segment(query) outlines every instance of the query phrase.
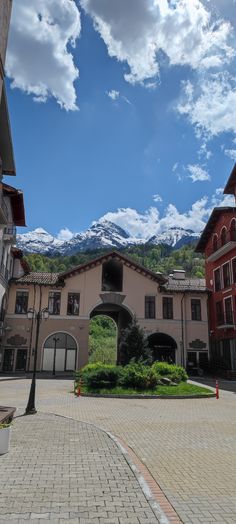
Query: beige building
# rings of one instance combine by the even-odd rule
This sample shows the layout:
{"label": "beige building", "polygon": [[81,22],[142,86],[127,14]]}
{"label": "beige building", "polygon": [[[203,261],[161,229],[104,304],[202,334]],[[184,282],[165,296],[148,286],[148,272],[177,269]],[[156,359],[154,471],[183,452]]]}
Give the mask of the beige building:
{"label": "beige building", "polygon": [[16,226],[25,226],[25,221],[23,195],[21,191],[3,182],[3,176],[15,176],[15,166],[7,101],[6,92],[4,82],[5,70],[4,72],[11,10],[12,0],[1,0],[0,5],[0,367],[2,360],[2,339],[4,331],[4,316],[7,302],[8,284],[14,272],[14,265],[17,258],[22,256],[18,250],[12,249],[16,238]]}
{"label": "beige building", "polygon": [[[37,359],[37,370],[42,371],[55,371],[61,373],[83,367],[88,361],[88,342],[90,319],[96,315],[105,314],[114,319],[117,325],[119,339],[121,329],[127,326],[131,319],[135,316],[148,337],[155,359],[171,361],[184,365],[195,361],[202,367],[206,364],[208,356],[208,332],[207,309],[208,294],[205,285],[205,281],[200,279],[186,279],[184,271],[175,271],[168,279],[159,273],[155,273],[137,264],[130,259],[116,252],[112,252],[64,273],[26,273],[20,259],[10,288],[8,305],[5,321],[4,353],[2,360],[2,372],[32,371],[36,345],[38,346]],[[120,362],[119,353],[116,359]]]}

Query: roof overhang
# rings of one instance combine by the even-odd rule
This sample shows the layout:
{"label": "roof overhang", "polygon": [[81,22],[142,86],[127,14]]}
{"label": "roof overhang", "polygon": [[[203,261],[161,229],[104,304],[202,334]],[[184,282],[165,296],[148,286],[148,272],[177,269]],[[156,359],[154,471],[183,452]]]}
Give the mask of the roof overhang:
{"label": "roof overhang", "polygon": [[236,164],[235,164],[228,180],[226,185],[224,189],[224,194],[231,194],[236,196]]}
{"label": "roof overhang", "polygon": [[17,226],[22,226],[22,227],[26,226],[25,217],[25,213],[24,202],[23,193],[22,191],[15,188],[4,183],[2,184],[3,188],[3,191],[4,195],[9,197],[11,201],[11,205],[13,218],[13,223]]}
{"label": "roof overhang", "polygon": [[15,165],[11,132],[6,94],[5,86],[3,82],[2,90],[2,94],[0,104],[0,130],[1,128],[0,137],[0,155],[2,163],[2,173],[5,175],[9,175],[13,176],[16,174]]}

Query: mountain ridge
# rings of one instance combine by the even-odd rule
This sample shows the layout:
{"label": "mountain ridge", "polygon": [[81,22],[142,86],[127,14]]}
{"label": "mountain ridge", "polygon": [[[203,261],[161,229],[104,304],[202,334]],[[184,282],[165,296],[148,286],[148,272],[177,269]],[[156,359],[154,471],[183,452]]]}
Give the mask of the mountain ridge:
{"label": "mountain ridge", "polygon": [[17,235],[17,247],[21,249],[24,253],[41,254],[49,256],[61,255],[66,256],[101,249],[118,249],[138,245],[154,245],[166,244],[174,249],[178,249],[184,245],[195,241],[199,238],[199,234],[191,230],[180,227],[172,227],[149,238],[139,238],[130,236],[124,229],[112,222],[103,220],[94,222],[90,228],[83,232],[77,233],[69,240],[62,240],[55,237],[42,228],[37,228],[33,231]]}

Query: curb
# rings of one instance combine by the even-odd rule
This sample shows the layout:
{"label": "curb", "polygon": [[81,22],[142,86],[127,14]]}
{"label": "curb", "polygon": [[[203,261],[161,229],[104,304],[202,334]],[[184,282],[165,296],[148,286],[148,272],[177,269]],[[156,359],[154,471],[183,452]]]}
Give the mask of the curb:
{"label": "curb", "polygon": [[181,399],[193,399],[210,398],[214,398],[216,397],[215,393],[208,393],[210,394],[205,394],[199,395],[201,394],[191,395],[181,395],[177,396],[173,395],[117,395],[107,394],[85,393],[81,393],[79,396],[91,398],[89,397],[96,398],[104,398],[125,399],[172,399],[176,400]]}

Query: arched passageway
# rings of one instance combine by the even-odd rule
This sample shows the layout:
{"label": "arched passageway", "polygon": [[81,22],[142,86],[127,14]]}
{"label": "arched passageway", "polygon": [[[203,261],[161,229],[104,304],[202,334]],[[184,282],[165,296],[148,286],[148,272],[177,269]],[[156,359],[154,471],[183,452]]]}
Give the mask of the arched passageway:
{"label": "arched passageway", "polygon": [[90,318],[94,318],[98,315],[104,315],[113,319],[117,326],[117,356],[116,361],[118,365],[120,363],[119,346],[120,338],[122,330],[125,329],[132,320],[132,316],[130,312],[124,307],[120,305],[111,303],[104,303],[95,307],[90,314]]}
{"label": "arched passageway", "polygon": [[117,359],[117,325],[115,321],[110,317],[106,315],[96,315],[90,320],[89,339],[89,363],[102,362],[106,364],[115,364]]}
{"label": "arched passageway", "polygon": [[153,355],[153,361],[163,361],[171,363],[176,363],[176,355],[177,345],[174,339],[170,336],[166,334],[162,333],[154,333],[148,337],[149,346],[152,351]]}
{"label": "arched passageway", "polygon": [[76,367],[77,355],[77,343],[75,339],[70,335],[66,333],[62,332],[56,332],[49,336],[46,340],[44,344],[43,350],[43,354],[42,371],[52,371],[53,373],[67,371],[74,371]]}

